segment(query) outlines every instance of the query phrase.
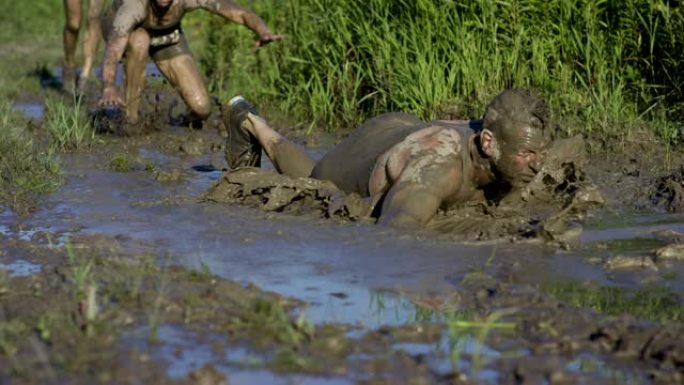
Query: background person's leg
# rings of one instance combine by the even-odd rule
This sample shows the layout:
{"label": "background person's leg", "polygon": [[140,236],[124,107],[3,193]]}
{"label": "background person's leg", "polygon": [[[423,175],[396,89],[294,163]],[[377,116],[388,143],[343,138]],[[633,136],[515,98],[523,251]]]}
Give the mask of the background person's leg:
{"label": "background person's leg", "polygon": [[150,39],[149,35],[143,28],[138,28],[132,32],[129,38],[126,54],[125,71],[125,89],[124,94],[126,119],[128,123],[135,124],[139,121],[141,96],[145,83],[145,67],[147,62]]}
{"label": "background person's leg", "polygon": [[63,86],[66,91],[73,91],[75,84],[75,55],[81,19],[81,0],[63,0],[65,12],[65,23],[63,31],[64,58],[63,69]]}
{"label": "background person's leg", "polygon": [[81,79],[87,79],[90,75],[94,60],[102,33],[100,23],[100,15],[102,11],[103,0],[89,0],[87,27],[84,38],[84,44],[83,48],[84,62],[81,72]]}
{"label": "background person's leg", "polygon": [[209,96],[207,88],[194,58],[188,52],[165,59],[155,61],[160,70],[169,81],[172,86],[176,89],[197,119],[199,127],[193,127],[196,125],[191,122],[192,128],[201,128],[201,122],[205,120],[211,113],[211,100]]}

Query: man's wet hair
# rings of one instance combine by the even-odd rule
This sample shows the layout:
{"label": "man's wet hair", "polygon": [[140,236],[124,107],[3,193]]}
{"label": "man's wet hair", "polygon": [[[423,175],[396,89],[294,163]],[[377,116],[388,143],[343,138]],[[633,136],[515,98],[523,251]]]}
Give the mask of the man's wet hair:
{"label": "man's wet hair", "polygon": [[489,129],[495,136],[504,137],[515,136],[521,127],[527,127],[540,130],[544,136],[550,125],[550,113],[545,100],[527,89],[514,88],[503,91],[491,101],[486,110],[483,119],[483,129]]}

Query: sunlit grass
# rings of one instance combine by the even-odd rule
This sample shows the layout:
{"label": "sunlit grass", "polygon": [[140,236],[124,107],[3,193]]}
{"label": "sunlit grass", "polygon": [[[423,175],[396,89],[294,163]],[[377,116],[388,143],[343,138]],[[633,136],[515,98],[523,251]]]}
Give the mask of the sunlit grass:
{"label": "sunlit grass", "polygon": [[67,103],[61,98],[46,98],[46,115],[44,123],[51,136],[52,144],[57,148],[61,150],[68,150],[77,149],[92,143],[95,138],[95,131],[90,122],[86,112],[82,105],[80,98],[74,98],[73,103]]}
{"label": "sunlit grass", "polygon": [[401,1],[371,0],[364,2],[309,0],[280,1],[262,0],[248,4],[266,19],[274,30],[287,36],[286,40],[265,48],[255,55],[252,51],[253,39],[251,32],[209,16],[195,27],[202,30],[196,36],[204,39],[201,62],[209,76],[212,90],[224,100],[235,94],[245,94],[263,106],[276,105],[285,115],[319,128],[352,127],[367,117],[392,110],[413,112],[424,118],[436,118],[445,107],[454,106],[459,118],[480,117],[489,99],[502,89],[515,86],[536,88],[549,100],[560,126],[560,135],[581,133],[618,144],[630,139],[630,131],[645,130],[668,142],[680,141],[680,131],[669,121],[678,117],[677,102],[684,98],[680,89],[684,79],[680,58],[684,53],[678,42],[684,27],[684,17],[676,6],[643,0],[605,1],[520,0],[455,2],[451,1]]}

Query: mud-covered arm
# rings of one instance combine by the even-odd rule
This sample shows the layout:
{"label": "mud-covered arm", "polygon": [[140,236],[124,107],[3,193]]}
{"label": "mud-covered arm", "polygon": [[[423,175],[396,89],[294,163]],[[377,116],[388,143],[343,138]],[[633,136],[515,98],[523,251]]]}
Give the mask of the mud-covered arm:
{"label": "mud-covered arm", "polygon": [[257,46],[261,46],[277,40],[281,40],[282,36],[273,34],[262,19],[257,14],[250,10],[240,6],[229,0],[188,0],[189,8],[200,7],[222,16],[227,19],[233,22],[244,25],[256,33],[259,38]]}
{"label": "mud-covered arm", "polygon": [[102,68],[103,88],[103,94],[99,104],[102,105],[117,105],[123,103],[117,91],[115,84],[117,65],[122,58],[126,49],[131,31],[145,18],[145,9],[137,2],[125,2],[117,11],[112,24],[112,29],[106,42]]}
{"label": "mud-covered arm", "polygon": [[434,216],[446,198],[455,194],[461,187],[461,161],[452,155],[447,158],[427,165],[420,159],[415,159],[406,167],[397,181],[389,190],[385,198],[379,220],[379,224],[397,227],[416,227],[424,225]]}

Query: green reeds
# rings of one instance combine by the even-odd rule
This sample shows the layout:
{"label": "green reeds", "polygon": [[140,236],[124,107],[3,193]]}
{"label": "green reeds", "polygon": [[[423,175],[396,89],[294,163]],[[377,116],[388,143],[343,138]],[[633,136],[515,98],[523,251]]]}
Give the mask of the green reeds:
{"label": "green reeds", "polygon": [[45,124],[51,137],[51,143],[57,148],[61,150],[68,150],[77,149],[93,142],[95,138],[95,131],[90,122],[84,109],[80,98],[75,97],[72,104],[67,104],[60,98],[46,98],[46,107],[47,111],[45,120]]}

